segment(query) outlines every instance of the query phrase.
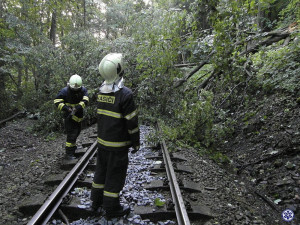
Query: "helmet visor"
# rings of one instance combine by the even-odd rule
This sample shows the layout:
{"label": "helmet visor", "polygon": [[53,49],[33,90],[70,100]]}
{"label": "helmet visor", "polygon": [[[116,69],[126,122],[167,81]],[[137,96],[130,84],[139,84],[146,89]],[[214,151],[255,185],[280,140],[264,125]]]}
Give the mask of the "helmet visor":
{"label": "helmet visor", "polygon": [[81,88],[81,86],[76,83],[74,84],[70,84],[70,88],[75,91],[82,89]]}

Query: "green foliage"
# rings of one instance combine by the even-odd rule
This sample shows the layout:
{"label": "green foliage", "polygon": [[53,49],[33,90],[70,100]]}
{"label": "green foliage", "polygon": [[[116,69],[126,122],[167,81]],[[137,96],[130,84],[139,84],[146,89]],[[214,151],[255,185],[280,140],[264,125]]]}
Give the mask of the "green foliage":
{"label": "green foliage", "polygon": [[291,0],[286,2],[289,4],[279,13],[281,20],[279,24],[282,26],[292,24],[290,23],[297,22],[299,25],[300,21],[300,1],[298,0]]}
{"label": "green foliage", "polygon": [[154,201],[154,205],[158,207],[163,207],[165,205],[165,201],[163,201],[158,198],[157,197]]}
{"label": "green foliage", "polygon": [[[146,105],[150,115],[155,119],[156,115],[169,115],[173,109],[169,108],[168,102],[174,101],[174,90],[172,89],[174,77],[181,75],[177,70],[173,68],[172,64],[178,60],[178,47],[180,44],[180,40],[179,36],[182,28],[184,25],[184,12],[175,12],[162,9],[159,9],[154,11],[149,10],[149,12],[138,16],[143,18],[141,24],[137,26],[144,31],[135,33],[133,37],[136,44],[134,61],[136,65],[134,73],[137,75],[136,82],[139,83],[138,90],[138,105]],[[170,98],[165,98],[165,96],[170,96]],[[143,24],[143,28],[139,27]],[[145,109],[141,108],[142,112]]]}
{"label": "green foliage", "polygon": [[90,102],[90,103],[84,110],[84,121],[86,121],[87,125],[91,125],[92,124],[96,121],[97,115],[97,106],[96,102]]}
{"label": "green foliage", "polygon": [[45,138],[45,141],[49,142],[47,141],[52,141],[56,140],[56,139],[58,136],[58,134],[53,132],[53,133],[48,134]]}
{"label": "green foliage", "polygon": [[160,138],[161,134],[158,133],[157,130],[153,130],[153,131],[147,134],[146,137],[146,142],[147,142],[149,146],[157,146],[160,142]]}
{"label": "green foliage", "polygon": [[9,28],[8,29],[8,25],[1,17],[0,20],[0,38],[1,38],[0,40],[3,41],[5,41],[2,39],[7,38],[13,38],[15,35],[14,31]]}
{"label": "green foliage", "polygon": [[175,113],[176,122],[172,121],[168,126],[167,122],[162,123],[162,135],[170,142],[178,146],[187,144],[191,146],[204,146],[209,147],[214,141],[212,136],[213,120],[214,114],[213,110],[212,103],[213,96],[211,92],[202,91],[199,97],[192,94],[192,93],[181,101]]}
{"label": "green foliage", "polygon": [[249,121],[249,119],[250,119],[257,114],[257,111],[249,111],[251,112],[247,112],[242,120],[245,122]]}
{"label": "green foliage", "polygon": [[0,91],[1,96],[0,101],[2,111],[1,109],[0,112],[0,120],[5,119],[9,117],[9,115],[16,113],[18,111],[18,107],[12,96],[10,95],[6,92]]}
{"label": "green foliage", "polygon": [[230,116],[228,116],[229,113],[221,109],[219,109],[218,113],[215,114],[214,121],[213,125],[210,132],[210,139],[212,140],[212,144],[211,149],[213,149],[217,146],[225,142],[230,138],[231,138],[233,133],[234,133],[234,126],[236,123],[235,119],[234,121]]}
{"label": "green foliage", "polygon": [[55,107],[52,99],[42,105],[40,108],[40,114],[39,118],[38,123],[36,123],[33,129],[33,131],[40,131],[42,134],[49,135],[53,132],[58,131],[58,130],[62,131],[64,126],[62,115]]}
{"label": "green foliage", "polygon": [[210,158],[216,162],[217,163],[225,164],[229,164],[230,163],[230,159],[225,155],[220,152],[216,151],[211,151],[207,154],[209,154]]}
{"label": "green foliage", "polygon": [[298,57],[296,52],[299,52],[299,45],[295,42],[288,46],[279,46],[275,48],[274,47],[266,49],[266,51],[262,51],[258,53],[252,57],[254,64],[258,71],[257,76],[258,81],[265,93],[271,94],[277,91],[282,91],[292,93],[297,93],[299,90],[299,74],[300,70]]}
{"label": "green foliage", "polygon": [[188,140],[193,141],[199,141],[206,146],[208,146],[211,144],[210,133],[212,127],[213,121],[213,112],[212,101],[213,97],[212,93],[203,90],[200,94],[199,98],[195,96],[187,96],[187,99],[181,101],[181,106],[176,113],[176,118],[178,118],[182,125],[179,130],[180,136]]}

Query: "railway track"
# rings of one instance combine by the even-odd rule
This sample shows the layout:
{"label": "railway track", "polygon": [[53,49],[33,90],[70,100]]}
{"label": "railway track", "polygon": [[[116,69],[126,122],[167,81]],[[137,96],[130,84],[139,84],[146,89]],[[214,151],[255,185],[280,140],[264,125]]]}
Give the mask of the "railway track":
{"label": "railway track", "polygon": [[198,184],[190,181],[188,175],[193,173],[186,160],[182,155],[174,153],[169,154],[166,143],[163,139],[158,146],[153,147],[149,147],[145,140],[145,135],[151,131],[149,127],[142,126],[141,140],[142,144],[140,151],[134,155],[130,155],[130,159],[125,186],[120,196],[121,203],[129,205],[132,210],[128,216],[120,218],[106,219],[105,212],[101,211],[97,217],[90,209],[91,204],[90,199],[90,191],[96,159],[95,159],[97,142],[84,144],[82,148],[76,152],[79,159],[74,160],[64,161],[61,166],[62,173],[54,175],[45,181],[45,185],[56,187],[52,194],[43,198],[35,198],[31,201],[28,201],[19,208],[23,214],[33,216],[27,225],[56,224],[178,224],[182,225],[195,224],[202,224],[208,219],[213,217],[209,209],[202,205],[196,205],[191,202],[191,195],[202,191]]}

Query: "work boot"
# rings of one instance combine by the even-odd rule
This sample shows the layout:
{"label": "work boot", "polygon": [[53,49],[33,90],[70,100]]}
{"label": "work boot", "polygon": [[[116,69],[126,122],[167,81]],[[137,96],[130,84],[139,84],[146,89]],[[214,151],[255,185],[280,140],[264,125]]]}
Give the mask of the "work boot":
{"label": "work boot", "polygon": [[67,160],[71,160],[76,159],[75,154],[75,150],[78,148],[75,146],[71,147],[66,147],[65,152],[65,157],[63,157]]}
{"label": "work boot", "polygon": [[126,206],[119,206],[117,207],[111,208],[111,207],[107,209],[106,210],[106,217],[109,218],[121,217],[125,215],[128,215],[130,212],[130,207]]}
{"label": "work boot", "polygon": [[98,207],[95,207],[91,206],[91,208],[86,209],[91,212],[94,216],[98,216],[98,217],[104,214],[104,210],[103,210],[102,206]]}
{"label": "work boot", "polygon": [[68,160],[72,160],[76,159],[75,154],[69,153],[65,153],[64,159]]}

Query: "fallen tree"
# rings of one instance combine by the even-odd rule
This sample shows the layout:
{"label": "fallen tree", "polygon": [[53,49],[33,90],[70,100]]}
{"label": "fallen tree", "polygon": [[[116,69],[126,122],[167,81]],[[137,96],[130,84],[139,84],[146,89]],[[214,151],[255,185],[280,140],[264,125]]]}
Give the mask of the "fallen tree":
{"label": "fallen tree", "polygon": [[[263,46],[268,46],[281,40],[286,39],[286,41],[283,45],[287,45],[290,40],[290,35],[298,28],[297,23],[294,23],[289,26],[285,28],[269,32],[266,32],[259,35],[255,35],[254,37],[247,39],[246,49],[242,52],[241,51],[240,56],[251,53],[257,53],[255,52],[259,51],[259,48]],[[264,38],[267,37],[266,39],[257,41],[253,41],[254,39],[263,38]],[[240,44],[242,43],[237,43]]]}
{"label": "fallen tree", "polygon": [[[298,30],[298,23],[294,23],[289,26],[285,28],[269,32],[262,33],[251,36],[243,42],[239,42],[235,43],[235,46],[241,45],[245,45],[247,48],[238,55],[241,56],[246,55],[250,53],[255,53],[259,51],[260,47],[267,46],[271,45],[284,39],[285,39],[284,45],[287,45],[291,38],[292,33]],[[177,80],[174,85],[174,88],[177,88],[183,85],[190,78],[196,73],[205,65],[210,63],[210,59],[216,51],[212,51],[207,57],[207,59],[202,61],[197,64],[192,65],[197,65],[194,69],[184,76],[184,78]],[[221,72],[216,73],[213,71],[211,75],[198,87],[201,88],[205,88],[209,81],[213,78],[218,76]],[[179,67],[189,66],[192,64],[183,64],[179,65],[174,66]],[[249,73],[246,70],[245,73]]]}
{"label": "fallen tree", "polygon": [[1,128],[4,124],[5,126],[5,123],[14,119],[18,117],[24,116],[26,113],[24,111],[20,111],[22,112],[19,112],[5,119],[0,121],[0,126]]}
{"label": "fallen tree", "polygon": [[205,65],[208,64],[208,60],[207,62],[206,60],[202,62],[190,72],[182,79],[181,79],[177,81],[176,82],[174,86],[176,88],[182,85],[191,77]]}

